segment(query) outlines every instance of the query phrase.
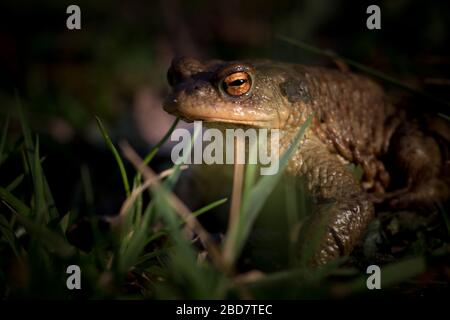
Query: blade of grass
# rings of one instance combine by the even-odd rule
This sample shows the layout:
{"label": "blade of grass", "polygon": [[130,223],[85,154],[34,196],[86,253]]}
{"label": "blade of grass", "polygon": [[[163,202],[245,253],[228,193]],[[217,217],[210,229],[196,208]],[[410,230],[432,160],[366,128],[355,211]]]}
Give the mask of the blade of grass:
{"label": "blade of grass", "polygon": [[448,121],[450,121],[450,116],[448,115],[446,115],[442,113],[438,113],[438,115]]}
{"label": "blade of grass", "polygon": [[24,174],[21,174],[11,182],[6,188],[6,190],[8,190],[10,192],[14,191],[20,184],[23,180],[24,178]]}
{"label": "blade of grass", "polygon": [[[139,225],[140,225],[143,211],[143,197],[141,192],[136,198],[134,206],[132,221],[133,222],[135,227]],[[138,188],[141,179],[138,177],[136,175],[134,181],[133,185],[133,189],[132,194],[135,189]]]}
{"label": "blade of grass", "polygon": [[299,223],[298,209],[297,202],[295,186],[294,187],[292,181],[288,181],[285,185],[284,191],[285,195],[286,207],[286,215],[288,226],[290,226],[289,230],[289,263],[291,266],[294,264],[296,252],[296,241],[298,237],[298,229],[297,227]]}
{"label": "blade of grass", "polygon": [[[197,217],[219,206],[223,204],[228,200],[227,198],[223,198],[223,199],[218,200],[211,203],[197,210],[192,212],[193,217]],[[185,223],[184,221],[180,221],[180,225],[184,224]]]}
{"label": "blade of grass", "polygon": [[15,210],[19,212],[23,215],[27,217],[29,217],[31,213],[31,209],[25,204],[17,198],[11,193],[9,191],[2,187],[0,187],[0,199],[9,205]]}
{"label": "blade of grass", "polygon": [[[42,178],[44,186],[44,192],[47,205],[48,214],[51,221],[55,221],[60,219],[60,217],[51,191],[47,180],[44,174],[42,174]],[[44,173],[43,170],[42,166],[40,163],[41,172]]]}
{"label": "blade of grass", "polygon": [[157,153],[162,145],[166,142],[181,119],[178,116],[174,121],[169,129],[163,137],[152,149],[144,159],[143,162],[144,164],[148,165]]}
{"label": "blade of grass", "polygon": [[63,235],[66,232],[69,225],[70,219],[70,212],[67,212],[62,218],[60,222],[60,226],[62,231],[63,231]]}
{"label": "blade of grass", "polygon": [[443,113],[448,115],[448,107],[450,107],[450,102],[435,97],[427,92],[413,86],[405,83],[395,78],[385,74],[375,69],[371,68],[347,58],[341,56],[333,52],[320,49],[311,45],[284,35],[277,35],[276,37],[281,40],[307,51],[318,55],[327,57],[332,59],[336,59],[340,60],[353,67],[372,76],[422,97],[434,102],[438,104],[447,107],[444,109],[440,108],[436,108],[435,106],[429,106],[437,110],[434,111],[438,112]]}
{"label": "blade of grass", "polygon": [[9,119],[10,121],[9,115],[4,122],[2,134],[0,140],[0,165],[2,164],[4,159],[4,155],[3,153],[6,141],[8,129],[9,127]]}
{"label": "blade of grass", "polygon": [[[256,175],[256,171],[258,167],[257,164],[250,164],[250,163],[246,165],[245,172],[244,184],[243,195],[243,201],[248,198],[248,196],[255,183]],[[258,143],[254,142],[251,146],[250,144],[249,155],[249,159],[255,159],[257,158],[257,154],[258,148],[257,150]]]}
{"label": "blade of grass", "polygon": [[[165,134],[161,140],[156,144],[144,158],[143,162],[147,165],[151,162],[156,155],[160,148],[168,139],[178,124],[181,118],[177,117],[174,121],[169,129]],[[141,178],[141,173],[137,172],[135,176],[135,182],[136,180],[140,182]]]}
{"label": "blade of grass", "polygon": [[16,236],[15,237],[14,231],[11,226],[3,215],[0,215],[0,233],[2,237],[9,245],[17,258],[21,259],[19,252]]}
{"label": "blade of grass", "polygon": [[36,218],[37,223],[41,225],[49,223],[49,219],[44,192],[44,186],[43,182],[39,156],[39,137],[37,136],[34,150],[33,165],[33,171],[35,172],[35,176],[33,177],[34,191],[34,215]]}
{"label": "blade of grass", "polygon": [[29,127],[28,122],[24,114],[23,108],[19,97],[16,93],[16,97],[18,108],[18,112],[20,121],[22,128],[22,130],[26,152],[28,156],[28,159],[32,159],[32,153],[34,152],[34,148],[33,144],[32,135]]}
{"label": "blade of grass", "polygon": [[112,153],[118,165],[122,179],[123,184],[126,195],[128,198],[130,195],[130,188],[128,179],[127,175],[122,159],[120,155],[110,138],[99,117],[95,117],[99,128],[102,134],[104,140],[107,147]]}
{"label": "blade of grass", "polygon": [[[242,154],[245,150],[245,142],[243,138],[236,137],[234,140],[234,144],[235,148],[234,153],[234,167],[233,178],[232,195],[229,215],[228,228],[229,232],[234,232],[237,230],[240,216],[241,208],[241,202],[244,171],[244,164],[239,164],[237,160],[240,154]],[[225,244],[223,251],[223,258],[229,269],[231,269],[233,265],[233,251],[234,245],[233,241],[237,239],[233,236],[230,236]]]}

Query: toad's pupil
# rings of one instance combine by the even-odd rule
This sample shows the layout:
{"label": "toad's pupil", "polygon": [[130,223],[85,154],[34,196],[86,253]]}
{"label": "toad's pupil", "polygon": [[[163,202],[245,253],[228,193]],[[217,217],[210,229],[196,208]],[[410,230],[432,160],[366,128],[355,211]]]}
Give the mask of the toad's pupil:
{"label": "toad's pupil", "polygon": [[228,86],[240,86],[248,81],[244,79],[238,79],[236,80],[235,80],[228,84]]}

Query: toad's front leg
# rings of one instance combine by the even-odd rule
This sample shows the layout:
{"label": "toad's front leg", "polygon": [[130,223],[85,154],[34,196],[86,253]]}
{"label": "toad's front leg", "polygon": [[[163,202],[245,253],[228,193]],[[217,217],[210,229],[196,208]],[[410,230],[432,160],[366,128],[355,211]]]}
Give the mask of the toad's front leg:
{"label": "toad's front leg", "polygon": [[374,214],[373,204],[369,200],[359,183],[352,174],[341,162],[335,154],[331,154],[319,140],[306,140],[297,152],[295,161],[301,164],[294,169],[296,175],[306,177],[307,184],[316,204],[314,212],[308,218],[301,229],[299,238],[300,248],[299,252],[300,256],[308,249],[308,245],[317,244],[317,249],[306,263],[315,266],[322,265],[335,258],[349,254],[360,239]]}

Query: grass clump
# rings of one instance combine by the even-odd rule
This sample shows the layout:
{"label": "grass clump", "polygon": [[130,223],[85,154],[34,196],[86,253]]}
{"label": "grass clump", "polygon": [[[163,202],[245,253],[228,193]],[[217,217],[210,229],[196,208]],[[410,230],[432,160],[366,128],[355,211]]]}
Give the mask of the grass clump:
{"label": "grass clump", "polygon": [[[193,212],[170,190],[185,167],[179,164],[157,175],[148,165],[177,124],[178,118],[165,136],[142,160],[128,143],[120,143],[120,148],[113,143],[99,117],[97,122],[106,144],[118,165],[126,198],[116,217],[109,219],[109,229],[102,228],[102,219],[93,212],[88,219],[93,241],[90,248],[81,248],[69,240],[68,231],[75,225],[78,218],[75,210],[63,213],[57,210],[44,170],[39,137],[31,131],[21,107],[18,116],[22,125],[22,136],[12,148],[7,148],[8,120],[4,122],[0,139],[0,168],[5,161],[18,157],[22,162],[23,169],[12,182],[0,186],[0,294],[3,299],[22,298],[91,299],[108,298],[161,299],[166,298],[211,299],[244,298],[311,298],[350,295],[364,292],[366,275],[348,266],[345,258],[333,262],[321,269],[313,270],[295,263],[295,228],[302,222],[310,208],[304,187],[283,182],[279,188],[284,166],[302,138],[311,118],[302,126],[290,147],[280,158],[280,174],[257,178],[255,165],[235,169],[235,187],[228,231],[222,243],[216,241],[200,223],[197,217],[225,204],[229,199],[219,199]],[[279,251],[283,247],[287,248],[288,263],[268,268],[243,268],[240,263],[258,227],[258,221],[263,221],[264,207],[269,207],[273,196],[286,205],[277,218],[288,223],[279,233],[287,235],[285,244],[274,244],[273,248],[266,247],[265,252]],[[388,284],[398,284],[424,272],[427,266],[425,256],[421,255],[411,259],[392,264],[387,269]],[[82,290],[68,290],[66,286],[66,268],[75,263],[82,271]],[[87,205],[92,207],[94,201],[89,169],[83,166],[80,170]],[[124,163],[127,159],[134,167],[135,173],[131,185]],[[352,275],[344,281],[335,282],[329,279],[340,274]],[[447,255],[447,250],[439,255]]]}

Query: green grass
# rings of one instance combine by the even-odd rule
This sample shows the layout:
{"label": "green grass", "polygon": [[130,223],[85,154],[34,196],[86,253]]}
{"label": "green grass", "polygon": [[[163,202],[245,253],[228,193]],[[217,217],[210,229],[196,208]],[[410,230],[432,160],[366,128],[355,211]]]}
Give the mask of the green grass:
{"label": "green grass", "polygon": [[[232,222],[222,244],[208,244],[209,235],[195,218],[227,203],[228,199],[220,199],[191,213],[173,194],[171,188],[180,176],[181,165],[176,165],[163,177],[159,177],[148,167],[161,145],[167,140],[178,121],[177,119],[160,143],[143,159],[139,158],[129,146],[123,144],[122,155],[112,141],[98,117],[97,122],[106,144],[118,166],[127,200],[120,215],[112,220],[110,231],[101,231],[98,225],[99,219],[93,212],[88,218],[94,234],[94,242],[90,251],[83,251],[70,243],[65,233],[77,219],[77,207],[66,213],[58,212],[42,164],[39,137],[31,131],[21,107],[19,107],[19,118],[22,125],[22,138],[15,152],[6,152],[9,119],[4,123],[0,140],[0,165],[11,157],[22,158],[23,169],[11,183],[0,186],[0,293],[3,298],[50,298],[63,299],[82,298],[87,299],[110,298],[157,299],[172,298],[209,299],[245,298],[321,298],[333,296],[333,291],[345,296],[364,293],[366,274],[359,270],[346,282],[337,285],[330,279],[333,275],[346,273],[346,259],[336,260],[323,268],[313,270],[295,263],[295,239],[293,227],[304,220],[309,207],[304,188],[296,189],[282,183],[282,203],[286,203],[286,215],[279,213],[276,219],[288,221],[286,234],[289,234],[289,263],[275,270],[267,270],[254,280],[249,273],[240,272],[239,261],[259,220],[265,206],[272,203],[271,198],[278,190],[283,175],[257,177],[256,166],[249,165],[243,174],[243,184],[238,205],[238,218]],[[423,255],[387,265],[384,287],[404,282],[424,272],[427,266],[427,258]],[[82,288],[80,292],[66,290],[65,283],[67,265],[78,264],[82,271]],[[86,204],[92,209],[94,200],[89,168],[83,166],[80,170]],[[291,146],[280,159],[281,172],[301,139],[311,119],[300,128]],[[131,186],[125,168],[125,158],[131,161],[136,170]],[[189,232],[203,233],[204,249],[187,236]],[[148,189],[151,201],[145,203],[141,189]],[[29,196],[18,188],[27,184],[31,191]]]}

